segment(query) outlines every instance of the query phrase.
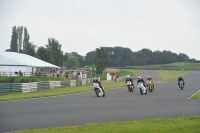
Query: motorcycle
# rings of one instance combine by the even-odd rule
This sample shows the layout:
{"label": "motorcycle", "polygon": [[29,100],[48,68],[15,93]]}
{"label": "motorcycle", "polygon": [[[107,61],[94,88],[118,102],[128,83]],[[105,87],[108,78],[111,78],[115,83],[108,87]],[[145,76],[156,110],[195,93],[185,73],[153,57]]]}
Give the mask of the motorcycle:
{"label": "motorcycle", "polygon": [[137,88],[140,90],[141,95],[145,94],[146,96],[147,92],[147,89],[144,87],[143,82],[138,82]]}
{"label": "motorcycle", "polygon": [[183,85],[183,81],[181,79],[180,83],[180,87],[182,91],[184,87]]}
{"label": "motorcycle", "polygon": [[133,88],[134,89],[131,81],[127,81],[126,84],[126,85],[128,88],[129,92],[133,92]]}
{"label": "motorcycle", "polygon": [[98,83],[92,83],[92,88],[95,92],[97,96],[98,97],[102,97],[100,96],[105,97],[105,92],[103,87],[101,88]]}
{"label": "motorcycle", "polygon": [[154,87],[153,81],[151,80],[147,80],[146,82],[146,86],[149,90],[149,92],[152,92],[154,88],[153,85]]}

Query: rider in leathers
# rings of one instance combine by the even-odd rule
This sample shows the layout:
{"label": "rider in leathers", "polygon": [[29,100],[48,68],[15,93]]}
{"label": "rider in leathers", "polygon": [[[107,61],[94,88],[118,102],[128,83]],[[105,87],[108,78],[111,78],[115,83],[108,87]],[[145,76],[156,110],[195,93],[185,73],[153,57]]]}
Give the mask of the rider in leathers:
{"label": "rider in leathers", "polygon": [[102,83],[99,81],[101,80],[97,80],[99,79],[95,77],[93,79],[93,83],[98,83],[101,89],[102,88],[103,90]]}
{"label": "rider in leathers", "polygon": [[153,85],[153,90],[154,88],[154,84],[152,78],[149,76],[148,75],[147,80],[152,81]]}
{"label": "rider in leathers", "polygon": [[129,77],[131,76],[127,76],[125,83],[126,86],[127,81],[130,81],[132,86],[133,86],[134,89],[134,86],[132,78]]}
{"label": "rider in leathers", "polygon": [[180,76],[178,79],[178,84],[180,89],[180,81],[183,81],[183,88],[184,86],[185,82],[184,84],[184,79]]}
{"label": "rider in leathers", "polygon": [[143,82],[143,86],[146,87],[144,80],[140,77],[142,76],[138,76],[137,84],[138,86],[138,82]]}

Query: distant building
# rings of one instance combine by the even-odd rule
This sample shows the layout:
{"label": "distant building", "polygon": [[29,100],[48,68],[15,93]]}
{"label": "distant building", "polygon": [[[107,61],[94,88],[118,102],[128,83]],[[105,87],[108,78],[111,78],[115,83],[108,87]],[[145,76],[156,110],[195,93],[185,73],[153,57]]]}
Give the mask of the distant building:
{"label": "distant building", "polygon": [[5,75],[10,76],[8,75],[12,76],[21,70],[22,73],[29,73],[30,76],[30,73],[34,73],[41,70],[45,70],[49,72],[52,72],[61,68],[57,66],[41,60],[36,58],[29,55],[24,54],[20,53],[12,52],[0,52],[0,75]]}

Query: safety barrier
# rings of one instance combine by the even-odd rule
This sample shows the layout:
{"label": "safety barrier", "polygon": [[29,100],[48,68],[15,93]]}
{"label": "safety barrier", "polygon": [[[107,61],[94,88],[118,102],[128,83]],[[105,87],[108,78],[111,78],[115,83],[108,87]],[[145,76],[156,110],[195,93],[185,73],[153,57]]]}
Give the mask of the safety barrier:
{"label": "safety barrier", "polygon": [[[68,80],[66,81],[53,81],[37,82],[21,83],[8,83],[0,84],[0,94],[10,93],[19,92],[25,93],[29,92],[33,92],[46,89],[58,88],[65,87],[76,86],[76,80]],[[82,84],[80,85],[83,85],[88,84],[92,82],[92,79],[82,79]]]}
{"label": "safety barrier", "polygon": [[82,79],[82,85],[88,84],[92,83],[92,78],[88,79]]}
{"label": "safety barrier", "polygon": [[[58,88],[65,87],[76,86],[76,80],[67,80],[65,81],[53,81],[37,82],[21,83],[6,83],[0,84],[0,94],[10,93],[19,92],[25,93],[29,92],[33,92],[46,89]],[[82,81],[81,85],[89,84],[92,83],[92,78],[88,78],[90,79],[82,79]],[[121,76],[123,77],[116,78],[116,81],[119,81],[127,77],[125,76]]]}
{"label": "safety barrier", "polygon": [[[128,76],[122,76],[120,77],[115,79],[116,83],[118,81],[120,81],[126,78]],[[127,74],[130,76],[131,76],[131,74]]]}
{"label": "safety barrier", "polygon": [[21,83],[17,83],[13,84],[11,83],[8,83],[4,84],[0,84],[0,94],[3,93],[7,93],[18,92],[22,92],[22,87]]}
{"label": "safety barrier", "polygon": [[76,80],[71,80],[67,81],[53,81],[41,82],[37,82],[21,83],[10,83],[0,84],[0,94],[10,93],[19,92],[25,93],[29,92],[40,91],[38,90],[48,89],[64,87],[76,86]]}

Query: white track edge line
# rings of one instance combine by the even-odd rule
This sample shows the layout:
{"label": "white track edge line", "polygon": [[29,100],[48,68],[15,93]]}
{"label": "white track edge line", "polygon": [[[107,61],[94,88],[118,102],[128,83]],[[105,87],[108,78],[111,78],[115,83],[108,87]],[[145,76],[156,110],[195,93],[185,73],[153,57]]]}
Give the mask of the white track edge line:
{"label": "white track edge line", "polygon": [[199,92],[200,92],[200,90],[198,91],[194,94],[187,99],[190,99],[196,94]]}

